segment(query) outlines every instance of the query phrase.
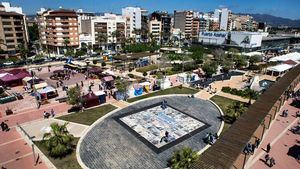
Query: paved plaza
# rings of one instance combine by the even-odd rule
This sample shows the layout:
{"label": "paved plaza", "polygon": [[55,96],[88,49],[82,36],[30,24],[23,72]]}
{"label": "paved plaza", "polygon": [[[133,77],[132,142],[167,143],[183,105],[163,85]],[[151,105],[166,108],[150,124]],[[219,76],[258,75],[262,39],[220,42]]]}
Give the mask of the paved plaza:
{"label": "paved plaza", "polygon": [[[174,96],[170,97],[160,97],[139,102],[122,109],[100,122],[93,126],[81,140],[79,151],[80,158],[85,165],[90,168],[123,168],[144,168],[145,165],[149,168],[163,168],[167,167],[168,160],[172,155],[174,151],[186,146],[198,151],[204,148],[206,145],[202,140],[208,132],[217,133],[221,125],[221,121],[217,118],[221,115],[219,111],[211,102],[195,98],[189,98],[186,96]],[[168,143],[171,145],[162,151],[155,151],[148,146],[139,136],[134,134],[125,126],[120,124],[116,119],[126,117],[129,119],[128,113],[132,112],[141,113],[141,110],[150,105],[159,105],[164,100],[166,100],[168,104],[178,110],[177,115],[167,117],[172,119],[181,117],[183,118],[176,122],[185,121],[182,125],[187,131],[183,135],[189,132],[187,138],[177,141],[178,139],[173,142],[176,144]],[[200,127],[206,123],[208,127],[191,135],[193,128],[202,128]],[[137,116],[128,121],[127,125],[132,126],[128,123],[132,122],[135,123],[134,121],[146,116],[139,117]],[[186,121],[191,120],[196,124],[187,127]],[[153,116],[149,118],[158,118],[157,116]],[[144,121],[146,125],[151,124]],[[140,126],[145,129],[147,126]],[[160,132],[158,138],[160,139],[161,134]],[[165,133],[163,129],[161,133]]]}

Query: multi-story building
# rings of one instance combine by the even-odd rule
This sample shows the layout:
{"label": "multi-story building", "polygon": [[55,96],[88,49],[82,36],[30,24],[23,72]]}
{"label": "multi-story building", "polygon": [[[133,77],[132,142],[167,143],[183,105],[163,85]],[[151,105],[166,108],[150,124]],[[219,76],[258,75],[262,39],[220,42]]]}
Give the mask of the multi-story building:
{"label": "multi-story building", "polygon": [[27,34],[25,16],[22,12],[22,8],[18,7],[14,7],[10,6],[10,4],[6,2],[3,2],[0,6],[0,38],[2,42],[0,44],[0,48],[2,51],[1,57],[20,56],[18,46],[20,44],[24,44],[24,47],[27,48],[28,37]]}
{"label": "multi-story building", "polygon": [[192,35],[192,28],[193,18],[194,14],[193,11],[176,11],[175,9],[174,14],[174,28],[176,29],[180,29],[180,31],[184,34],[185,38],[189,39]]}
{"label": "multi-story building", "polygon": [[59,55],[63,55],[67,49],[76,49],[79,45],[78,21],[78,17],[75,11],[71,10],[64,9],[52,10],[46,10],[42,9],[42,10],[38,12],[38,21],[40,36],[41,45],[47,49],[51,53]]}
{"label": "multi-story building", "polygon": [[137,36],[136,30],[141,30],[143,26],[144,29],[147,26],[144,19],[145,19],[145,15],[147,14],[147,10],[142,9],[138,7],[125,7],[127,8],[122,8],[122,16],[126,18],[126,31],[127,37],[132,37],[137,39],[135,40],[139,40],[140,39],[140,35]]}
{"label": "multi-story building", "polygon": [[216,9],[214,13],[214,19],[219,22],[219,29],[224,31],[229,30],[231,30],[232,24],[231,19],[232,15],[231,11],[226,8],[221,8],[223,9]]}
{"label": "multi-story building", "polygon": [[97,46],[102,49],[111,48],[113,48],[118,49],[122,43],[125,43],[126,31],[126,18],[122,16],[114,14],[105,13],[104,16],[97,16],[92,18],[91,21],[91,29],[92,41],[93,45]]}
{"label": "multi-story building", "polygon": [[200,18],[193,18],[192,24],[192,28],[191,35],[192,39],[198,41],[198,38],[200,30]]}
{"label": "multi-story building", "polygon": [[[157,12],[153,12],[150,16],[150,25],[156,22],[160,22],[161,27],[161,31],[160,35],[162,40],[162,43],[165,43],[169,41],[171,34],[171,17],[167,12],[163,12],[155,11]],[[150,29],[149,32],[151,33]],[[151,22],[152,21],[154,22]]]}
{"label": "multi-story building", "polygon": [[151,33],[154,39],[157,43],[161,42],[162,34],[162,22],[156,19],[152,19],[154,20],[150,20],[149,23],[149,33]]}

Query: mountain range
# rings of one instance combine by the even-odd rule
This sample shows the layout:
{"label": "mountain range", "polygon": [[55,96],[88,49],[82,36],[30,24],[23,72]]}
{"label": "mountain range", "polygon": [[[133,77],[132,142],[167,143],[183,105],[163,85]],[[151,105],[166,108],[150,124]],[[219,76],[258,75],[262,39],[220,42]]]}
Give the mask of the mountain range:
{"label": "mountain range", "polygon": [[265,22],[269,25],[273,26],[274,27],[282,26],[286,26],[294,28],[300,28],[300,19],[296,20],[285,18],[275,16],[267,14],[245,14],[252,16],[255,21],[260,22]]}

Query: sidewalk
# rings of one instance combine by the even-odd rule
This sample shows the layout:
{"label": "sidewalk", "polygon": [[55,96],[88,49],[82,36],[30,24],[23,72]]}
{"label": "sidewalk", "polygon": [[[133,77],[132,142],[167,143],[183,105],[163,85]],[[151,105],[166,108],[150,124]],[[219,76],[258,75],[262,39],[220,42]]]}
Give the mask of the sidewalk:
{"label": "sidewalk", "polygon": [[[264,162],[264,157],[267,153],[263,150],[266,149],[266,146],[269,142],[271,145],[271,150],[269,155],[275,159],[276,165],[271,168],[280,169],[285,169],[288,165],[288,169],[300,169],[300,163],[293,157],[288,155],[289,148],[297,144],[299,145],[299,136],[292,133],[289,129],[293,126],[299,124],[299,119],[295,118],[295,113],[298,109],[289,105],[292,101],[290,98],[285,104],[281,110],[277,115],[270,128],[264,137],[263,141],[258,148],[252,158],[248,160],[247,166],[251,169],[263,169],[268,167]],[[289,109],[289,113],[288,117],[281,117],[282,110]]]}

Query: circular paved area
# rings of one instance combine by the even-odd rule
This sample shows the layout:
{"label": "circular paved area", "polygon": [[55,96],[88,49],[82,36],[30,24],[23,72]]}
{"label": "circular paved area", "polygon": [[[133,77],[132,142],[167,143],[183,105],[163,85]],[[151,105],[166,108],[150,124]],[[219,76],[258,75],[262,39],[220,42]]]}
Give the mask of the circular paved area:
{"label": "circular paved area", "polygon": [[[186,96],[170,96],[168,97],[163,97],[142,101],[120,110],[108,117],[104,120],[99,122],[82,138],[79,150],[79,155],[83,163],[90,168],[97,168],[108,169],[112,168],[117,169],[122,169],[126,168],[134,169],[155,168],[159,168],[159,169],[167,167],[167,161],[172,155],[174,151],[186,146],[190,147],[197,152],[202,149],[207,145],[201,140],[208,132],[217,133],[221,125],[221,121],[217,118],[221,115],[218,109],[211,102],[202,100],[197,98],[189,98]],[[144,107],[162,102],[163,99],[167,100],[169,105],[195,118],[204,123],[208,124],[205,128],[191,135],[172,146],[158,153],[152,149],[139,138],[119,123],[116,118],[128,113],[135,111]]]}

